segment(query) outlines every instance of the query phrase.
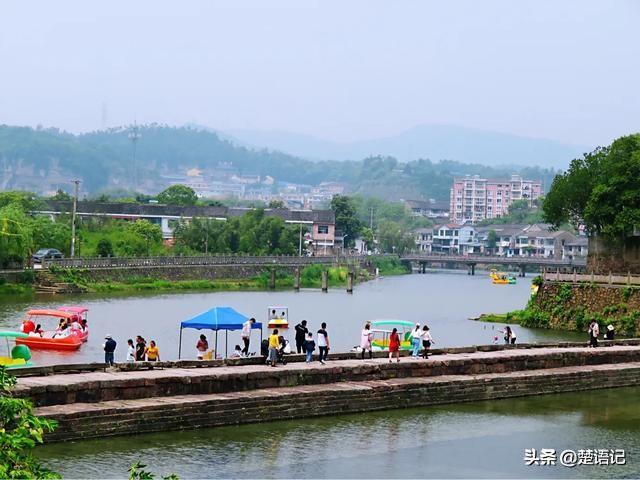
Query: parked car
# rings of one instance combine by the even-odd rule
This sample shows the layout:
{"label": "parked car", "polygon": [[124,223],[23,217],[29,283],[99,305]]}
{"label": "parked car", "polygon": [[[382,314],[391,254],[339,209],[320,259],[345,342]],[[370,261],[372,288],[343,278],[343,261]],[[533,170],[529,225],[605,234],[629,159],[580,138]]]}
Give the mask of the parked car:
{"label": "parked car", "polygon": [[32,255],[32,261],[35,263],[40,263],[44,260],[50,259],[63,258],[63,254],[59,250],[51,248],[44,248],[46,249],[41,249],[36,252]]}

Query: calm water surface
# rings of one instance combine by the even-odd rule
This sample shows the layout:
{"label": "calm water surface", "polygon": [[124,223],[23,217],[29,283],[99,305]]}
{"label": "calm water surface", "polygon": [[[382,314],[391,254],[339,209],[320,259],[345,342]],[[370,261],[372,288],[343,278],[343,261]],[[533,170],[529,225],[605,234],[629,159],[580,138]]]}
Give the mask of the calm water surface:
{"label": "calm water surface", "polygon": [[[136,461],[142,461],[161,474],[177,473],[182,478],[457,478],[639,478],[640,438],[640,388],[635,387],[454,405],[252,425],[146,435],[49,445],[36,450],[37,455],[66,478],[107,478],[124,477],[129,466]],[[584,466],[573,468],[559,466],[524,466],[524,448],[585,449],[626,449],[626,466]]]}
{"label": "calm water surface", "polygon": [[[215,306],[231,306],[248,316],[254,316],[264,323],[269,305],[288,305],[293,327],[298,320],[307,319],[315,332],[322,321],[327,322],[333,351],[345,351],[358,344],[362,325],[368,320],[385,318],[400,319],[429,324],[437,346],[455,346],[491,343],[501,325],[471,321],[467,318],[489,312],[504,312],[524,307],[529,297],[531,278],[519,279],[518,285],[493,285],[485,274],[471,276],[457,272],[451,273],[417,274],[380,279],[356,286],[354,295],[347,294],[342,288],[323,293],[318,290],[259,292],[218,292],[125,296],[41,296],[34,299],[0,298],[0,329],[18,329],[26,311],[31,308],[54,308],[62,304],[80,303],[89,306],[90,338],[80,351],[72,353],[34,352],[34,363],[39,364],[103,361],[102,343],[105,334],[112,334],[117,341],[116,360],[124,361],[126,339],[141,333],[147,340],[156,339],[163,359],[175,359],[178,355],[179,322]],[[580,334],[515,327],[518,341],[523,342],[563,339],[568,340],[584,339]],[[186,329],[183,334],[183,358],[195,358],[195,343],[200,332]],[[229,351],[239,340],[239,333],[231,332],[228,339]],[[258,350],[259,333],[254,331],[252,350]],[[224,333],[218,339],[219,351],[224,354]],[[212,339],[211,332],[203,332]]]}

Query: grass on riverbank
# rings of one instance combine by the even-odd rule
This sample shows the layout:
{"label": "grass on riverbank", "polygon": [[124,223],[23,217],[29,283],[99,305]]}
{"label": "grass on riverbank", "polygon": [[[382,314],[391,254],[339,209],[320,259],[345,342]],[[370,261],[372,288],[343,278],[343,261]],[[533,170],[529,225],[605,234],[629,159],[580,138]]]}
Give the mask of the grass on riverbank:
{"label": "grass on riverbank", "polygon": [[10,295],[15,296],[32,294],[35,291],[31,285],[21,284],[6,283],[1,285],[0,286],[0,295]]}
{"label": "grass on riverbank", "polygon": [[411,270],[409,266],[401,261],[397,256],[372,256],[370,260],[374,267],[378,268],[379,274],[383,276],[400,275],[411,273]]}
{"label": "grass on riverbank", "polygon": [[185,280],[171,281],[152,278],[141,281],[114,281],[96,282],[85,285],[88,291],[97,293],[110,292],[145,291],[164,291],[187,290],[209,290],[232,291],[255,290],[262,290],[261,285],[255,279],[239,280],[224,279],[218,280]]}

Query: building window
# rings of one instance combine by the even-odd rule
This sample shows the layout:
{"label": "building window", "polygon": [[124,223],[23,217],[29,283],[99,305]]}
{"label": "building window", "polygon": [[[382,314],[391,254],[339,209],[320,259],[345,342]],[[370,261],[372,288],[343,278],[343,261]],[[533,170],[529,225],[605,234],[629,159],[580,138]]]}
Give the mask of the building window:
{"label": "building window", "polygon": [[325,234],[325,235],[329,233],[329,227],[326,225],[319,225],[318,228],[318,234]]}

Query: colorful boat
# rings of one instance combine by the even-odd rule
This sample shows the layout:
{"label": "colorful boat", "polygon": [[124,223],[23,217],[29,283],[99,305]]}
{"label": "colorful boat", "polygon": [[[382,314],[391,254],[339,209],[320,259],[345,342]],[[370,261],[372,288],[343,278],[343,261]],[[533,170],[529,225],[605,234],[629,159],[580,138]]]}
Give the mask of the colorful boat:
{"label": "colorful boat", "polygon": [[401,320],[386,319],[384,320],[375,320],[371,322],[371,331],[374,336],[372,343],[372,349],[376,351],[388,350],[389,344],[389,338],[393,328],[397,328],[401,341],[400,350],[409,350],[412,348],[411,333],[415,325],[413,322]]}
{"label": "colorful boat", "polygon": [[490,275],[493,284],[516,284],[516,277],[512,275],[508,275],[504,273],[495,271],[496,270],[491,270]]}
{"label": "colorful boat", "polygon": [[12,348],[10,348],[9,339],[12,338],[16,339],[28,337],[28,335],[22,332],[4,331],[0,331],[0,337],[6,338],[7,356],[0,356],[0,365],[6,368],[10,368],[23,367],[31,365],[30,361],[31,355],[29,348],[25,345],[16,345]]}
{"label": "colorful boat", "polygon": [[63,329],[36,332],[36,324],[50,318],[63,319],[71,323],[79,317],[77,313],[58,310],[31,310],[27,312],[27,319],[23,321],[22,330],[28,336],[16,338],[16,344],[21,345],[26,345],[33,349],[44,349],[68,351],[74,351],[79,349],[82,344],[88,337],[88,329],[83,330],[74,326],[69,326]]}
{"label": "colorful boat", "polygon": [[280,306],[272,306],[268,308],[268,328],[276,328],[285,329],[289,327],[288,318],[288,307]]}

